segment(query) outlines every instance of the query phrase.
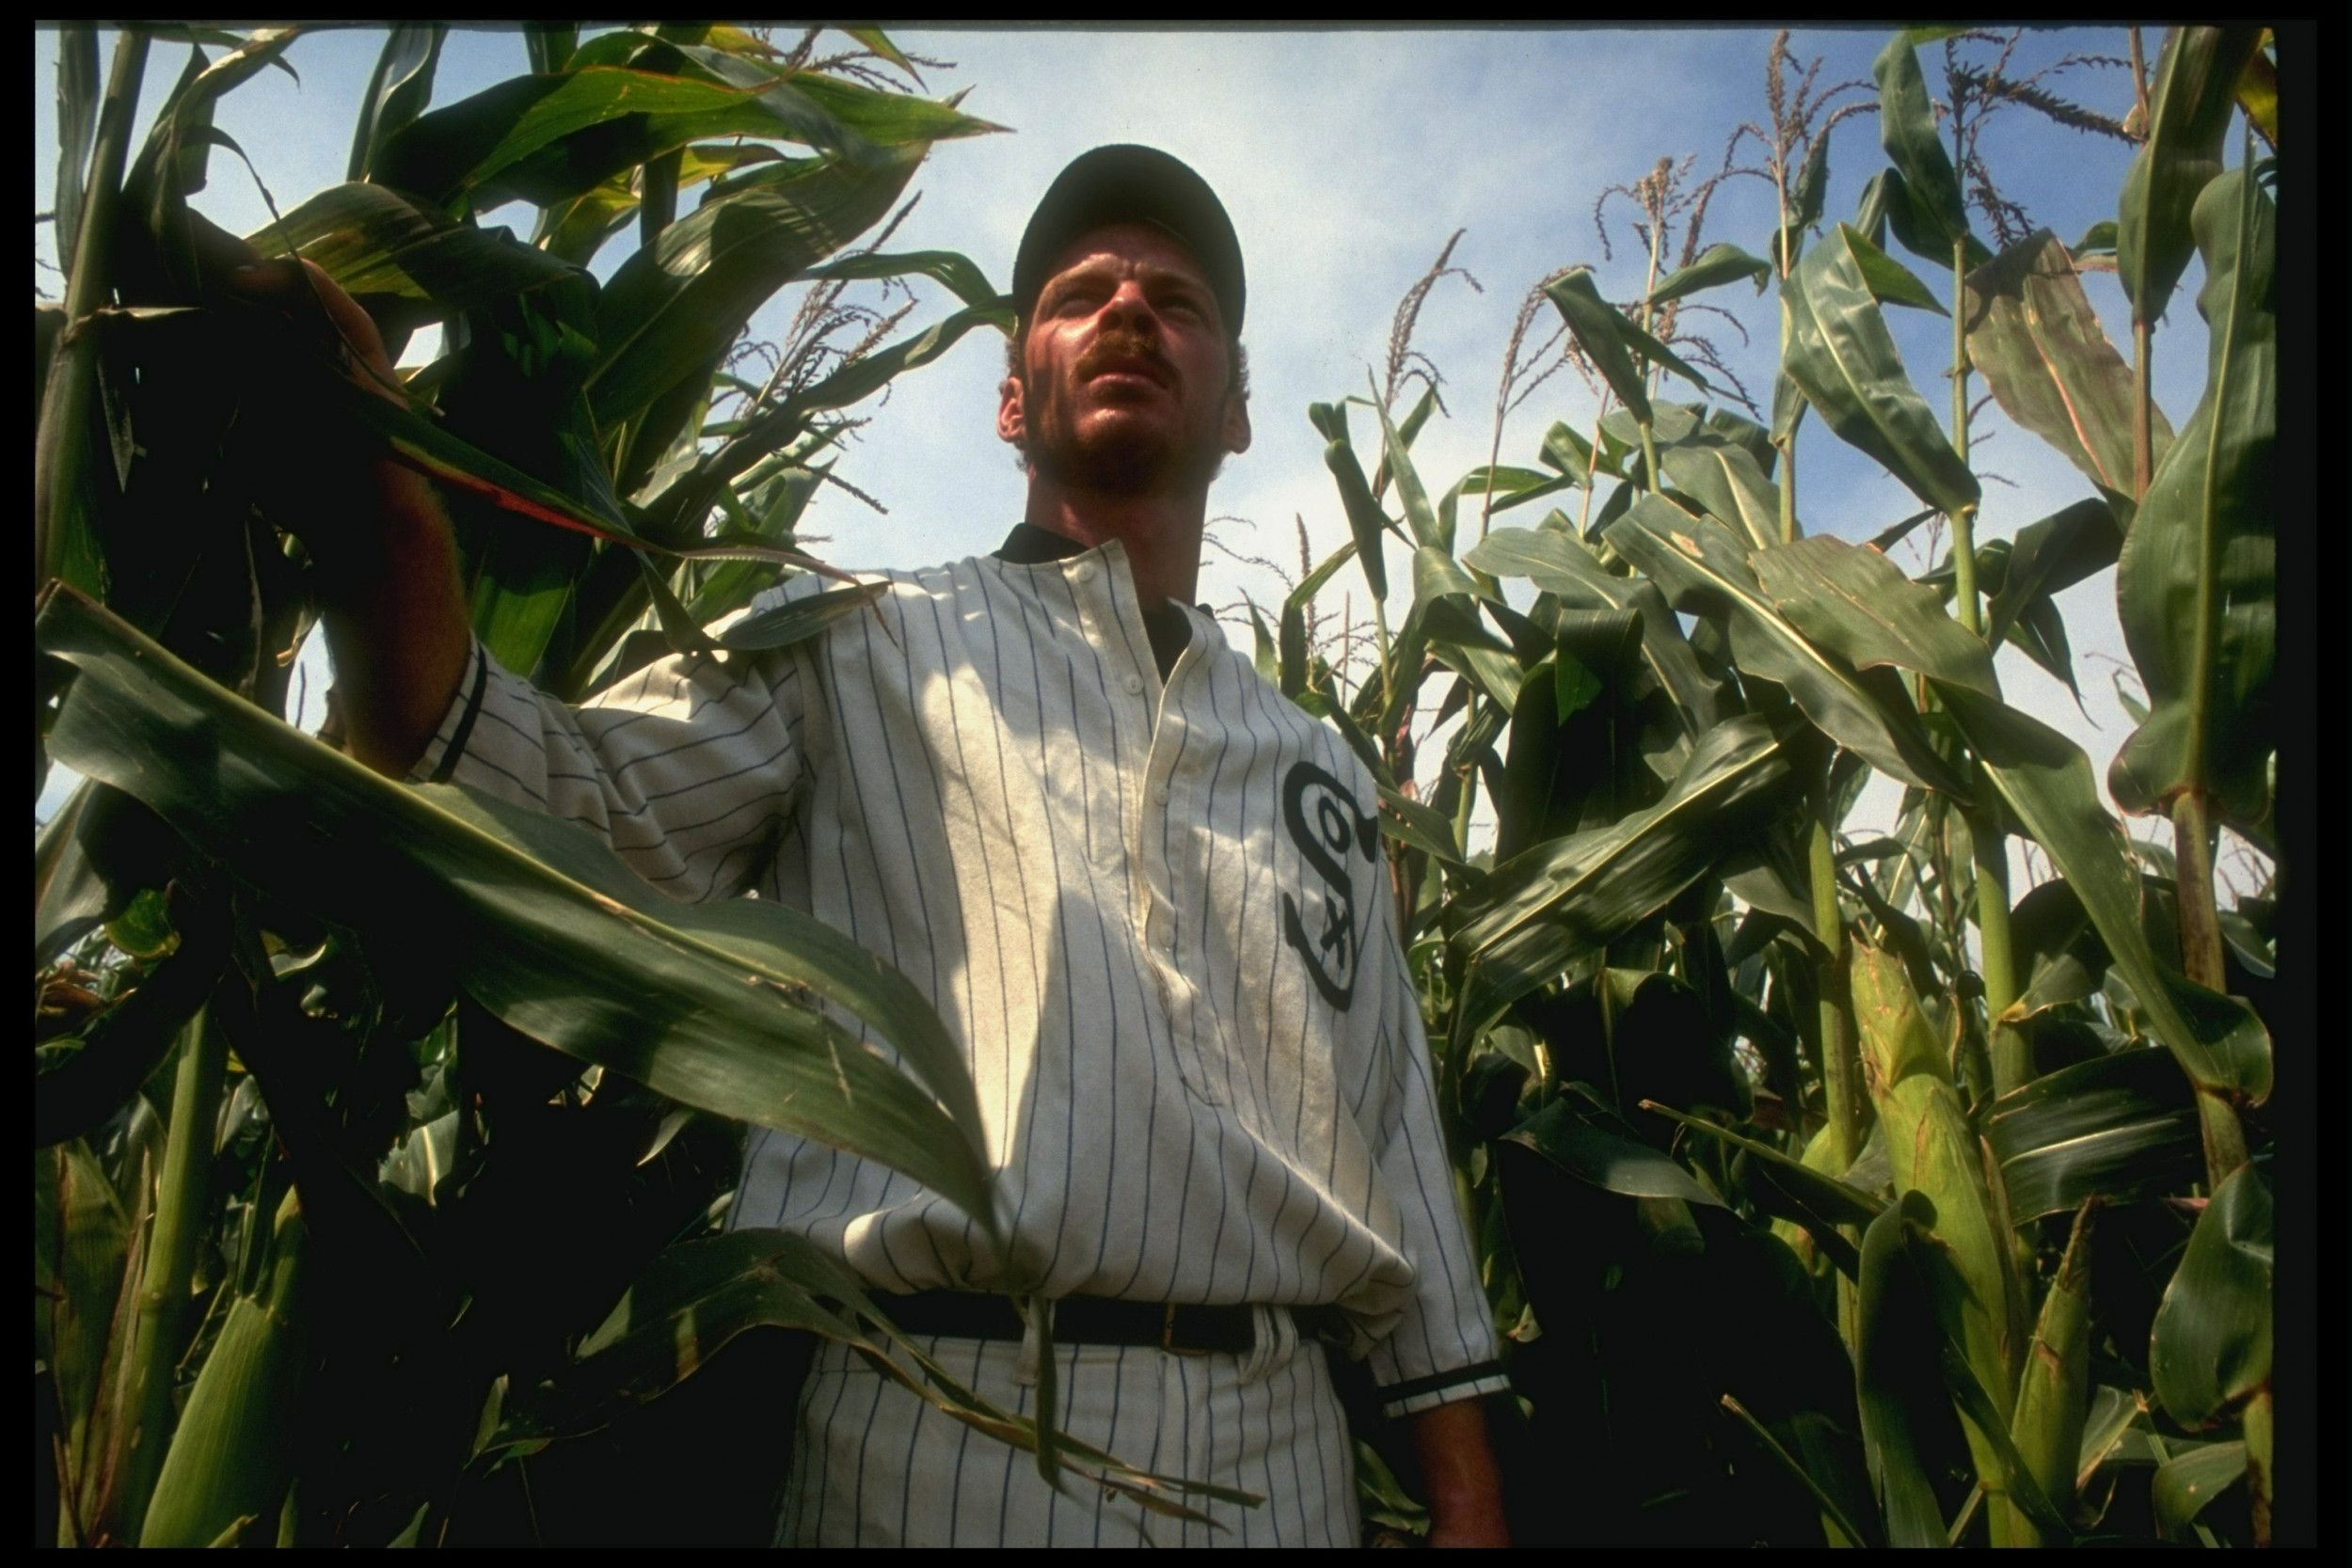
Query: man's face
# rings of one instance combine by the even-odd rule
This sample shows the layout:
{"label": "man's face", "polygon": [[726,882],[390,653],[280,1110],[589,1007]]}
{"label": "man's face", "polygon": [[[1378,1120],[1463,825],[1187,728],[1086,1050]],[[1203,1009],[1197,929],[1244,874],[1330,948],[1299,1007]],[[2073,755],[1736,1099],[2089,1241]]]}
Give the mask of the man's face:
{"label": "man's face", "polygon": [[1038,475],[1084,488],[1133,495],[1204,490],[1227,453],[1244,451],[1250,442],[1246,403],[1234,392],[1228,335],[1214,292],[1188,250],[1171,236],[1146,224],[1118,224],[1092,230],[1063,249],[1039,295],[1023,353],[1025,378],[1005,380],[997,423],[1002,437],[1022,447]]}

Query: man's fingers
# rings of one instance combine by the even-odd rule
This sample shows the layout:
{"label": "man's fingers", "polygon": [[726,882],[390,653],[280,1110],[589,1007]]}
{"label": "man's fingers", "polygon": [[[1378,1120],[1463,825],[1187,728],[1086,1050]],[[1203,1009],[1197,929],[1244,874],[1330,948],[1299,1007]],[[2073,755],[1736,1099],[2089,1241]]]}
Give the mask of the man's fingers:
{"label": "man's fingers", "polygon": [[259,305],[273,308],[318,341],[320,349],[337,356],[351,380],[394,402],[397,378],[373,318],[320,267],[310,261],[274,260],[234,268],[220,278],[228,292]]}

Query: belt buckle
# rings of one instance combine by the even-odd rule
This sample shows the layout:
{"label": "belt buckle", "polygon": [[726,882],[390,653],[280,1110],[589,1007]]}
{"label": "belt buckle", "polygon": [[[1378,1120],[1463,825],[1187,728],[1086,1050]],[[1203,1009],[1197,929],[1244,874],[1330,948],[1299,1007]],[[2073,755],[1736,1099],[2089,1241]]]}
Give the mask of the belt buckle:
{"label": "belt buckle", "polygon": [[1165,1307],[1160,1347],[1163,1351],[1173,1354],[1190,1356],[1202,1356],[1211,1354],[1208,1350],[1177,1345],[1174,1341],[1174,1336],[1177,1304],[1169,1301]]}

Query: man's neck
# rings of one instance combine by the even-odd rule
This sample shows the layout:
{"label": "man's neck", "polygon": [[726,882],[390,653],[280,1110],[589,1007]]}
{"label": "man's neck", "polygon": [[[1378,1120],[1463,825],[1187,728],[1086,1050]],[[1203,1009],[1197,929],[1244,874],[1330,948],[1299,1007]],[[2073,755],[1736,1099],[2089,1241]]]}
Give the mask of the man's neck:
{"label": "man's neck", "polygon": [[1196,594],[1206,503],[1205,495],[1120,496],[1072,488],[1032,474],[1025,521],[1092,547],[1116,538],[1123,546],[1140,603],[1149,610],[1168,601],[1188,605]]}

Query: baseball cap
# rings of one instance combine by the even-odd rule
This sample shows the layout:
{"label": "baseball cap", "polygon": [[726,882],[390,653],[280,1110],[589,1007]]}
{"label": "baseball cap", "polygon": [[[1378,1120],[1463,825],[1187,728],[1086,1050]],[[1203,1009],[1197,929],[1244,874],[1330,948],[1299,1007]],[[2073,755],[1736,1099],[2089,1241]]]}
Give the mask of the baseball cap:
{"label": "baseball cap", "polygon": [[1021,241],[1014,270],[1012,298],[1025,318],[1032,310],[1055,261],[1071,242],[1095,228],[1120,222],[1141,222],[1159,228],[1187,246],[1217,298],[1228,332],[1240,333],[1246,300],[1246,284],[1240,245],[1227,213],[1206,182],[1184,163],[1159,150],[1133,144],[1111,144],[1083,152],[1060,172],[1036,208]]}

